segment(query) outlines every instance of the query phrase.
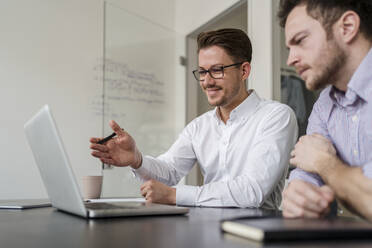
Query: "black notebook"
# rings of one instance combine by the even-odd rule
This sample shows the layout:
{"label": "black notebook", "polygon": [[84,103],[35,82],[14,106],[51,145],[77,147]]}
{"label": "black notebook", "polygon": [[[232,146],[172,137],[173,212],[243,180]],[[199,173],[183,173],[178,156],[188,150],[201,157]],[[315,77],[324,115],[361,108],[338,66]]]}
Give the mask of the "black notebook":
{"label": "black notebook", "polygon": [[273,218],[243,218],[221,221],[221,229],[226,232],[229,233],[257,241],[263,241],[267,242],[274,241],[311,240],[323,240],[327,239],[331,240],[338,239],[372,239],[372,224],[364,221],[348,218],[318,219],[287,219],[279,217]]}

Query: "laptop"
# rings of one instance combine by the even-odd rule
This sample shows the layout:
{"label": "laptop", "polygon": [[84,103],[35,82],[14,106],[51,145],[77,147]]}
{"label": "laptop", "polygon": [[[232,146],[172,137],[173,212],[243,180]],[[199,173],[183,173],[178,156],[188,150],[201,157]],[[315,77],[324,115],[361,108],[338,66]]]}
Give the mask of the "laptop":
{"label": "laptop", "polygon": [[142,202],[84,202],[78,185],[72,169],[55,121],[49,106],[46,105],[24,125],[25,134],[37,165],[48,194],[51,204],[59,210],[86,218],[101,218],[106,217],[129,216],[160,215],[170,215],[185,214],[189,212],[188,208],[158,204],[153,204]]}
{"label": "laptop", "polygon": [[32,208],[46,207],[50,207],[51,205],[49,200],[47,199],[15,199],[13,200],[0,200],[0,209],[20,209],[20,210]]}

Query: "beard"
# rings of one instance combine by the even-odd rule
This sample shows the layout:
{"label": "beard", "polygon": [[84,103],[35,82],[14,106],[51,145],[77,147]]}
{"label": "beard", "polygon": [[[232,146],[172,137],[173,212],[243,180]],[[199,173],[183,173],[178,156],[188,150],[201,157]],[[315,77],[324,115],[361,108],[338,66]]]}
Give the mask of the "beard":
{"label": "beard", "polygon": [[334,39],[331,39],[327,44],[326,48],[321,52],[319,61],[321,61],[316,67],[318,73],[314,75],[314,77],[306,82],[306,87],[310,90],[317,90],[325,88],[327,85],[332,84],[337,81],[337,78],[346,60],[346,54]]}
{"label": "beard", "polygon": [[216,100],[211,99],[211,101],[208,97],[208,101],[211,106],[216,107],[222,107],[231,103],[235,97],[236,98],[239,94],[240,90],[240,85],[236,83],[229,93],[227,93],[225,92],[223,96],[220,99]]}

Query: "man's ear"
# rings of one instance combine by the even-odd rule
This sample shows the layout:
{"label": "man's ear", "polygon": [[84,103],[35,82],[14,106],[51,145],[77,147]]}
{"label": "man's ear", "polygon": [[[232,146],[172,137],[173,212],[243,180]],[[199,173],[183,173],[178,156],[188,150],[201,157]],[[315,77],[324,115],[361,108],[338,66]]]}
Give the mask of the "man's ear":
{"label": "man's ear", "polygon": [[242,72],[243,72],[242,76],[242,80],[244,80],[248,79],[249,75],[250,75],[251,67],[251,66],[249,62],[244,62],[242,65],[242,70],[243,68]]}
{"label": "man's ear", "polygon": [[348,44],[354,40],[357,36],[360,30],[360,18],[358,14],[356,12],[352,11],[346,11],[339,19],[336,23],[335,26],[335,32],[337,33],[344,43]]}

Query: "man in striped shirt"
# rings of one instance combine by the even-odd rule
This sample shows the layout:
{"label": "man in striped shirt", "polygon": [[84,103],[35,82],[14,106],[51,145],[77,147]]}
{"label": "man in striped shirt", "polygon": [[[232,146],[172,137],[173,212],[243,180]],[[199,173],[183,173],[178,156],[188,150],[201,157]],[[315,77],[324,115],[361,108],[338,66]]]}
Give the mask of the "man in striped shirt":
{"label": "man in striped shirt", "polygon": [[278,15],[281,20],[281,25],[285,27],[286,43],[289,50],[288,65],[293,66],[304,80],[308,89],[315,90],[326,87],[315,104],[309,120],[306,136],[301,137],[291,154],[290,163],[298,167],[290,174],[289,185],[283,193],[283,216],[288,217],[322,217],[329,212],[331,202],[337,198],[352,210],[358,214],[372,220],[372,48],[372,0],[281,0],[280,10]]}

